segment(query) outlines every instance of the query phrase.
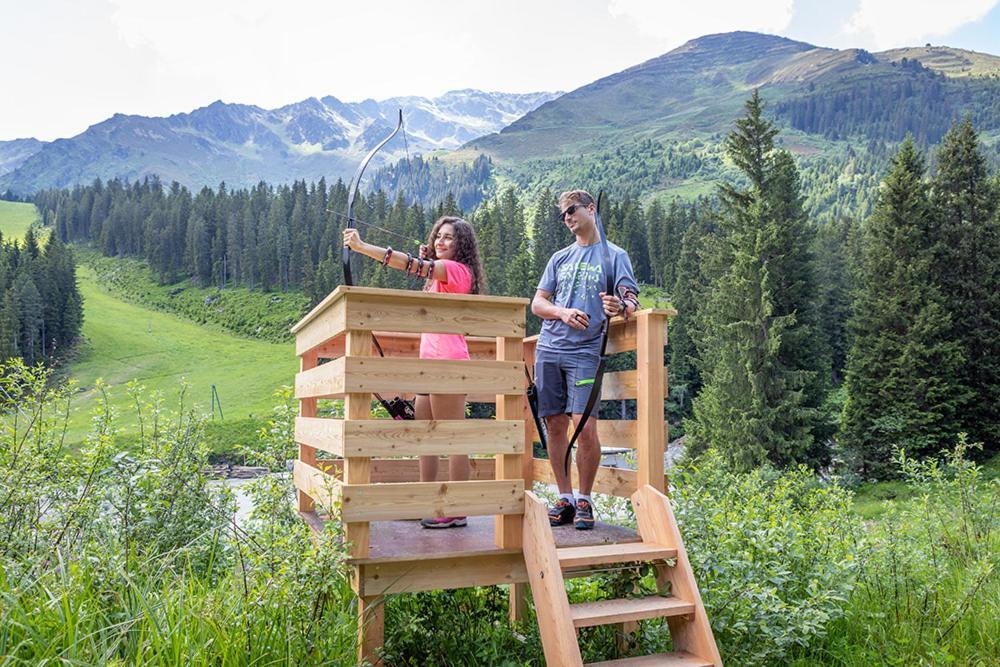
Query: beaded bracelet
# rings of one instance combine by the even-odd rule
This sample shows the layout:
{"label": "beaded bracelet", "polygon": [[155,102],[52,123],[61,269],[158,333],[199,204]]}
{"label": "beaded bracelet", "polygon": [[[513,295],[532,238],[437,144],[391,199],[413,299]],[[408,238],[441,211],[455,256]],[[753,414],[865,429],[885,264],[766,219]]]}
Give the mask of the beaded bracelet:
{"label": "beaded bracelet", "polygon": [[391,247],[387,247],[386,251],[381,263],[381,266],[385,267],[388,266],[390,260],[393,252],[393,249]]}
{"label": "beaded bracelet", "polygon": [[430,259],[428,268],[427,273],[425,277],[428,279],[433,279],[433,275],[434,269],[436,262],[434,259]]}
{"label": "beaded bracelet", "polygon": [[414,257],[410,253],[406,253],[407,255],[407,262],[404,270],[407,277],[409,277],[411,273],[412,266],[414,261]]}

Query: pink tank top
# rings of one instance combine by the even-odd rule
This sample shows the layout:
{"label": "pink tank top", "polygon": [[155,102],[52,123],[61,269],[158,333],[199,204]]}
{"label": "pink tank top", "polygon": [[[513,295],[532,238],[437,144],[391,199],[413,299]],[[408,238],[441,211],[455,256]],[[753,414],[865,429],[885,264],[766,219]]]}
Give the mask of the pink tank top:
{"label": "pink tank top", "polygon": [[[459,334],[446,334],[424,333],[421,338],[419,357],[425,359],[453,359],[466,360],[470,359],[467,344],[463,335]],[[443,264],[446,271],[446,281],[433,280],[427,291],[435,293],[445,293],[468,294],[472,291],[472,271],[462,263],[451,260],[437,260],[438,264]]]}

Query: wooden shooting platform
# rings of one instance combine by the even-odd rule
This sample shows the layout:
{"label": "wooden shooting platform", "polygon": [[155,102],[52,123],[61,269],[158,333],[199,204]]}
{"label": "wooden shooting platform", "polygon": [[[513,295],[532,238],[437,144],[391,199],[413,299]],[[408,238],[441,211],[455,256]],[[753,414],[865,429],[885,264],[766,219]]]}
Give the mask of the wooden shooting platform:
{"label": "wooden shooting platform", "polygon": [[[383,636],[382,597],[392,593],[509,584],[511,621],[525,618],[529,584],[548,665],[582,665],[575,633],[578,627],[612,623],[631,633],[639,620],[663,617],[671,628],[675,652],[606,664],[722,665],[665,491],[663,460],[666,432],[662,406],[667,392],[663,353],[671,310],[649,309],[612,322],[607,353],[636,351],[636,369],[605,373],[601,396],[605,400],[636,399],[637,417],[633,420],[600,420],[597,425],[602,445],[635,449],[636,470],[600,467],[593,491],[631,499],[640,530],[601,523],[591,531],[549,527],[544,506],[531,491],[535,482],[554,483],[549,461],[531,456],[536,434],[525,397],[525,364],[533,365],[536,338],[524,338],[526,299],[446,294],[340,286],[293,328],[301,369],[295,380],[295,397],[301,402],[295,432],[300,452],[293,471],[301,516],[317,531],[330,519],[342,522],[359,603],[359,660],[377,664]],[[563,580],[607,565],[651,561],[676,596],[569,605]],[[419,421],[371,418],[372,393],[408,397],[416,393],[466,394],[468,401],[495,403],[496,419]],[[418,359],[420,333],[465,334],[470,347],[470,361]],[[416,456],[458,454],[473,457],[470,480],[450,482],[443,464],[437,481],[420,482]],[[422,529],[418,518],[468,515],[468,527],[436,530]],[[318,416],[318,400],[343,398],[343,419]]]}

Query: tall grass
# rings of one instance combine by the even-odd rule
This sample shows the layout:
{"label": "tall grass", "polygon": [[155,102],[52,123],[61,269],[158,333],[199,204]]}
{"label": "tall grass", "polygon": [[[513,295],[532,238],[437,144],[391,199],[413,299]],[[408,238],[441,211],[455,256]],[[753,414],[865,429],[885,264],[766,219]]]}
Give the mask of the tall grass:
{"label": "tall grass", "polygon": [[855,588],[848,601],[845,615],[832,627],[826,639],[803,659],[803,664],[872,665],[994,665],[1000,663],[1000,480],[986,478],[981,468],[967,459],[968,446],[964,438],[940,460],[916,461],[900,451],[896,462],[904,477],[904,504],[889,503],[877,521],[869,522],[858,565]]}
{"label": "tall grass", "polygon": [[[284,665],[353,663],[356,649],[354,603],[344,564],[345,553],[335,529],[314,539],[291,507],[291,485],[286,472],[264,478],[256,490],[258,507],[245,527],[235,524],[232,497],[205,476],[208,458],[199,417],[168,411],[160,400],[146,401],[141,387],[132,385],[142,445],[124,453],[116,448],[114,411],[106,401],[99,403],[82,450],[70,455],[64,443],[66,405],[73,388],[50,384],[49,372],[13,362],[0,367],[0,584],[0,664],[37,665],[42,664]],[[287,406],[282,406],[266,435],[248,455],[267,463],[284,462],[290,446]]]}

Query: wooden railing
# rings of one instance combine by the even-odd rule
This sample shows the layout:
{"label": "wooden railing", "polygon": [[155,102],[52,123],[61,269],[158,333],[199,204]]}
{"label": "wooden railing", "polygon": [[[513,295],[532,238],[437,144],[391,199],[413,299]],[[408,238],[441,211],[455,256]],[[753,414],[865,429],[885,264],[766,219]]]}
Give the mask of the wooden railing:
{"label": "wooden railing", "polygon": [[[311,512],[318,501],[324,509],[338,511],[354,558],[368,557],[370,521],[461,515],[496,515],[496,545],[503,548],[520,548],[525,482],[523,402],[525,383],[522,357],[526,299],[444,294],[341,286],[293,327],[301,369],[295,380],[295,397],[301,402],[295,430],[300,452],[293,471],[301,512]],[[400,421],[371,419],[372,392],[388,397],[418,393],[468,394],[470,400],[496,400],[497,420]],[[455,482],[418,482],[416,459],[394,458],[454,454],[494,454],[494,461],[474,460],[471,480]],[[470,361],[416,359],[420,333],[463,333],[470,340]],[[344,398],[344,419],[317,416],[318,399]],[[387,356],[382,358],[373,350],[373,331]],[[319,461],[320,450],[335,458]]]}
{"label": "wooden railing", "polygon": [[[595,478],[594,491],[628,498],[638,489],[648,484],[661,492],[665,491],[664,454],[667,438],[667,424],[662,413],[667,391],[667,378],[663,360],[663,350],[667,340],[667,324],[674,311],[663,309],[647,309],[638,312],[627,321],[620,318],[613,319],[607,349],[609,354],[636,351],[636,369],[605,373],[601,395],[602,400],[636,399],[636,418],[632,420],[616,420],[602,419],[598,421],[598,434],[603,447],[635,449],[636,470],[601,465]],[[534,458],[525,476],[527,489],[533,481],[554,484],[555,478],[548,459]],[[530,365],[534,365],[536,336],[524,340],[524,359]],[[529,415],[527,431],[529,443],[538,437]],[[572,466],[573,488],[579,488],[577,468]]]}

